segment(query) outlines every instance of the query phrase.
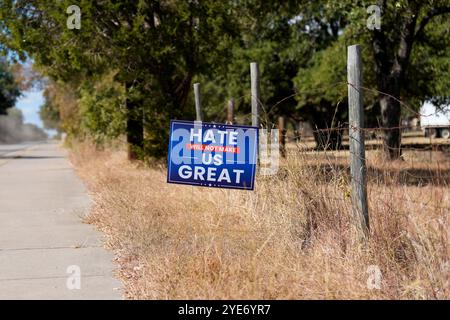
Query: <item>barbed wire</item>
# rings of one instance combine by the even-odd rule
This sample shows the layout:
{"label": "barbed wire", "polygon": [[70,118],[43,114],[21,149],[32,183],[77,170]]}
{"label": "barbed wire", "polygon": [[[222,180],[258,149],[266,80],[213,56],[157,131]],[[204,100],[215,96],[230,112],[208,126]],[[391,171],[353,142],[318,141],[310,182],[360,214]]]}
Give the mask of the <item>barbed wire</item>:
{"label": "barbed wire", "polygon": [[[450,212],[450,206],[442,206],[434,204],[431,204],[431,200],[427,202],[423,202],[404,197],[395,195],[392,193],[384,193],[381,191],[377,190],[377,194],[380,195],[384,196],[388,196],[404,203],[411,203],[419,205],[423,207],[424,207],[441,210],[446,210]],[[326,199],[344,203],[346,205],[351,205],[352,198],[350,194],[346,195],[343,195],[341,198],[328,195],[326,195]],[[369,203],[376,200],[369,198]],[[375,199],[378,200],[383,200],[381,199]]]}
{"label": "barbed wire", "polygon": [[[430,203],[434,200],[430,199],[426,202],[415,200],[405,196],[400,196],[395,193],[382,190],[384,189],[376,188],[376,195],[385,197],[389,198],[393,198],[397,201],[400,201],[404,203],[411,203],[419,205],[423,207],[431,208],[436,209],[443,210],[447,210],[450,214],[450,206],[444,206]],[[350,204],[352,200],[351,196],[349,191],[343,192],[342,198],[338,198],[327,194],[326,197],[329,200],[344,202],[346,204]],[[380,187],[379,185],[370,185],[369,191],[375,187]],[[368,202],[376,201],[370,197]],[[348,196],[343,194],[348,192]]]}
{"label": "barbed wire", "polygon": [[[249,98],[250,101],[255,98],[256,98],[258,104],[261,108],[263,112],[259,117],[259,121],[263,120],[276,111],[277,107],[286,101],[297,96],[305,94],[310,94],[316,92],[322,91],[326,89],[333,88],[340,85],[346,85],[352,87],[359,92],[361,92],[360,88],[365,91],[381,95],[386,96],[394,100],[404,107],[410,112],[416,116],[421,117],[430,117],[440,113],[443,111],[438,109],[434,112],[429,114],[425,114],[415,110],[410,105],[398,98],[388,93],[375,89],[363,86],[358,87],[348,82],[343,81],[339,81],[328,85],[317,86],[308,90],[304,92],[296,92],[281,99],[270,106],[267,106],[262,100],[255,97],[251,94],[245,94],[235,99],[235,103],[241,101],[246,98]],[[214,109],[220,106],[225,106],[231,99],[225,101],[208,107]],[[242,118],[252,117],[250,113],[246,115],[241,115]],[[384,130],[391,129],[389,128],[381,128]],[[394,127],[393,129],[398,129]]]}
{"label": "barbed wire", "polygon": [[[256,100],[262,112],[259,116],[259,120],[267,125],[267,120],[271,115],[277,111],[278,107],[288,100],[304,94],[310,94],[343,85],[350,86],[356,90],[368,92],[388,97],[397,102],[415,116],[420,117],[430,117],[443,112],[437,108],[435,112],[429,114],[425,114],[417,111],[408,104],[388,93],[375,89],[363,86],[357,87],[349,82],[341,81],[332,84],[316,87],[311,89],[306,92],[296,92],[281,99],[270,106],[265,105],[260,98]],[[389,127],[357,127],[352,125],[348,122],[340,122],[334,127],[334,115],[331,128],[312,128],[308,131],[314,134],[323,134],[342,133],[353,131],[359,131],[365,134],[382,132],[411,130],[412,126],[408,125],[400,125]],[[378,196],[394,199],[403,203],[409,203],[427,208],[450,211],[450,207],[433,203],[433,198],[426,201],[415,200],[410,197],[399,195],[393,192],[389,192],[382,189],[385,185],[378,184],[380,176],[371,177],[369,174],[370,189],[375,188]],[[441,175],[425,177],[413,174],[408,171],[399,171],[398,174],[403,174],[419,181],[439,180],[439,184],[446,185],[446,181],[450,178],[449,175]],[[417,151],[432,150],[438,145],[447,145],[444,143],[437,143],[429,136],[431,146],[427,144],[420,148],[402,146],[402,149]],[[327,195],[327,199],[342,202],[347,205],[351,203],[351,196],[335,197]],[[237,104],[246,99],[251,100],[255,98],[250,94],[246,94],[232,100]],[[333,168],[333,160],[328,156],[327,151],[340,151],[324,148],[316,148],[315,151],[325,151],[328,163]],[[285,130],[279,134],[285,138],[292,138],[296,140],[304,135],[296,134],[289,136],[287,130]],[[239,115],[241,120],[246,120],[251,118],[253,114],[249,114]],[[221,105],[225,107],[231,99],[208,108],[216,108]],[[334,110],[335,114],[341,101],[338,101]],[[399,149],[386,145],[382,146],[388,149]],[[297,141],[296,145],[302,144],[307,148],[307,144]],[[396,179],[388,174],[385,178]],[[381,140],[379,136],[375,136],[377,141]],[[330,136],[328,136],[327,145],[330,141]],[[271,129],[275,129],[275,124],[273,124]],[[344,167],[347,171],[350,165]],[[398,183],[401,183],[401,176]],[[369,173],[372,168],[368,168]],[[298,132],[301,130],[293,130]]]}

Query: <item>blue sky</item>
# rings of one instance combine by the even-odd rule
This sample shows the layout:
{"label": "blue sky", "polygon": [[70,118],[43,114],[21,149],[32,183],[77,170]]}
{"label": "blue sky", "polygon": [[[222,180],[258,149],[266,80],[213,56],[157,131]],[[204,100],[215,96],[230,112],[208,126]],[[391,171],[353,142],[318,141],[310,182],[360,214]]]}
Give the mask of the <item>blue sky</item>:
{"label": "blue sky", "polygon": [[44,103],[43,91],[41,90],[32,89],[23,93],[16,103],[16,107],[22,111],[24,118],[24,122],[35,124],[42,128],[43,126],[42,122],[39,116],[39,110],[40,106]]}
{"label": "blue sky", "polygon": [[[31,90],[23,92],[22,96],[18,100],[15,106],[22,111],[24,118],[24,123],[31,123],[36,125],[39,127],[43,128],[43,124],[40,118],[39,113],[40,106],[44,103],[43,90],[31,89]],[[45,130],[51,136],[57,133],[55,130]]]}
{"label": "blue sky", "polygon": [[[39,111],[40,107],[44,102],[43,90],[40,90],[34,87],[29,90],[22,93],[21,97],[16,101],[15,107],[21,110],[23,114],[25,123],[31,123],[36,125],[41,128],[43,128],[43,124],[41,120],[39,115]],[[25,70],[31,68],[32,68],[32,60],[28,60],[22,64]],[[53,134],[55,132],[52,130],[46,130],[49,134]],[[9,53],[10,59],[13,53]]]}

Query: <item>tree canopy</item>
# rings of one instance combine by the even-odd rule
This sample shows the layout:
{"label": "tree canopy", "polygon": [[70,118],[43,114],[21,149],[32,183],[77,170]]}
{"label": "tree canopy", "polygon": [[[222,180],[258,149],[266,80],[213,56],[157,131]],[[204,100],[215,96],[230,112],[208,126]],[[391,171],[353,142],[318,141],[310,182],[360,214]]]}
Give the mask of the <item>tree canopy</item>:
{"label": "tree canopy", "polygon": [[7,109],[14,107],[15,103],[17,99],[21,94],[20,90],[19,85],[16,81],[9,65],[5,59],[0,59],[0,114],[6,114]]}
{"label": "tree canopy", "polygon": [[[432,100],[438,104],[449,103],[449,0],[417,0],[377,1],[381,19],[379,28],[368,27],[370,1],[291,0],[282,2],[258,1],[184,1],[180,0],[96,1],[81,0],[76,2],[81,12],[80,28],[68,28],[67,21],[75,18],[72,11],[66,11],[73,1],[51,1],[4,0],[0,4],[0,49],[23,60],[31,57],[37,69],[50,79],[45,102],[41,113],[51,127],[57,126],[75,137],[91,136],[99,143],[125,134],[130,147],[130,158],[144,155],[164,156],[166,149],[169,119],[194,119],[194,110],[191,89],[194,80],[202,83],[206,120],[225,121],[224,107],[228,99],[235,98],[238,118],[243,122],[249,121],[250,100],[249,87],[249,62],[256,61],[261,66],[262,122],[269,125],[281,114],[295,121],[308,120],[313,127],[324,128],[338,125],[346,119],[346,47],[359,42],[363,48],[365,87],[375,89],[366,93],[367,124],[390,129],[385,131],[386,154],[393,158],[400,156],[400,134],[399,125],[401,116],[418,110],[423,100]],[[333,137],[335,147],[339,145],[340,137]]]}

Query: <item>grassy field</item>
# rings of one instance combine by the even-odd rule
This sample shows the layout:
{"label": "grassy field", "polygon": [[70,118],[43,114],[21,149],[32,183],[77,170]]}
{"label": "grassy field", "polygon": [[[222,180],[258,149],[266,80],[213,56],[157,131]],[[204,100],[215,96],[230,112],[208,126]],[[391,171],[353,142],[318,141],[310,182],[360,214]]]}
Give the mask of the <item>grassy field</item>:
{"label": "grassy field", "polygon": [[[72,149],[72,161],[91,192],[95,205],[87,221],[105,232],[108,246],[113,249],[120,267],[118,274],[125,284],[126,297],[130,299],[267,299],[450,299],[449,281],[449,261],[450,163],[449,156],[441,152],[423,151],[404,151],[404,161],[385,163],[377,150],[369,151],[367,156],[369,172],[368,193],[371,224],[370,239],[365,245],[357,241],[354,232],[349,193],[348,151],[334,152],[307,152],[293,148],[275,176],[269,177],[258,176],[255,192],[203,188],[166,184],[165,166],[129,163],[124,152],[120,150],[97,151],[89,144],[80,144]],[[379,289],[368,286],[373,268],[379,268],[382,276]]]}

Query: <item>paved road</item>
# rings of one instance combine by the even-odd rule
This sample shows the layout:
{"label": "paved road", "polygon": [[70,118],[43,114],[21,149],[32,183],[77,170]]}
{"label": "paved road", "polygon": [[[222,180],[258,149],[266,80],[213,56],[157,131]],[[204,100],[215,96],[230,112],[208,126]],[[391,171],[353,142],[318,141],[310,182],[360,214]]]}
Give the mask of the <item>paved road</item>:
{"label": "paved road", "polygon": [[7,159],[8,157],[6,156],[10,153],[13,153],[17,151],[26,149],[26,148],[34,145],[34,143],[23,143],[19,144],[0,144],[0,157],[4,155]]}
{"label": "paved road", "polygon": [[91,203],[83,185],[74,172],[72,167],[66,157],[66,153],[55,143],[42,143],[38,144],[0,145],[0,299],[121,299],[120,282],[113,278],[113,255],[102,247],[101,234],[88,225],[81,223],[81,217],[86,214]]}

